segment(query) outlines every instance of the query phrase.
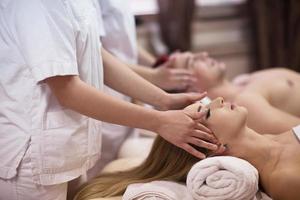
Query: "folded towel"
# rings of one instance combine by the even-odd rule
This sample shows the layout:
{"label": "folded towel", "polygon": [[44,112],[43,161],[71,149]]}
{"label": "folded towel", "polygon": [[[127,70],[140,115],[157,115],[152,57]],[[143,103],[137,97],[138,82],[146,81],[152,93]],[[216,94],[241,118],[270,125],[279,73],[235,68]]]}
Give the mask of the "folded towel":
{"label": "folded towel", "polygon": [[255,167],[246,161],[238,158],[227,156],[219,156],[205,159],[197,163],[193,166],[188,174],[187,179],[187,187],[189,192],[195,200],[250,200],[255,199],[255,196],[258,191],[258,172]]}
{"label": "folded towel", "polygon": [[260,191],[258,192],[257,193],[254,199],[252,200],[272,200],[269,196],[264,193]]}
{"label": "folded towel", "polygon": [[194,200],[188,192],[186,186],[178,183],[167,181],[153,181],[153,182],[137,184],[132,184],[128,186],[122,198],[122,200]]}

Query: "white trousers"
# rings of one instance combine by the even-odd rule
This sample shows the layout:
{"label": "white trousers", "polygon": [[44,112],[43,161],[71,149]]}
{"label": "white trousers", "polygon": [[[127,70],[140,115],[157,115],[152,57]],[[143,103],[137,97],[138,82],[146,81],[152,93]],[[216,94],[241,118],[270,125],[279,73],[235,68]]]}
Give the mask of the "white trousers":
{"label": "white trousers", "polygon": [[7,180],[0,178],[0,200],[66,200],[67,192],[67,183],[60,184],[48,186],[38,185],[33,181],[32,176],[33,178],[32,170],[30,164],[30,159],[28,156],[28,150],[24,157],[19,166],[17,176],[11,179]]}

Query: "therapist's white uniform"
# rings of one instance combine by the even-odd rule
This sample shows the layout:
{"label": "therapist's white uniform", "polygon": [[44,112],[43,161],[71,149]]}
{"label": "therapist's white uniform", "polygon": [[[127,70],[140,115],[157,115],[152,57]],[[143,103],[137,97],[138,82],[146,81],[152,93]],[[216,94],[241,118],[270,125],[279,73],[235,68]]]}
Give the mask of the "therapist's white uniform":
{"label": "therapist's white uniform", "polygon": [[[115,56],[120,59],[126,63],[137,64],[137,44],[135,24],[134,17],[130,11],[129,4],[127,0],[98,0],[101,8],[105,33],[104,37],[101,37],[101,41],[104,48]],[[103,146],[101,159],[99,163],[98,171],[106,164],[110,161],[116,158],[119,148],[126,138],[134,132],[134,130],[126,127],[107,123],[103,123],[103,131],[102,129],[103,137]],[[130,101],[129,97],[125,96],[118,92],[107,87],[103,88],[106,93],[110,95],[126,101]]]}
{"label": "therapist's white uniform", "polygon": [[65,199],[67,186],[66,182],[75,178],[84,173],[95,164],[100,157],[101,141],[100,122],[74,112],[61,106],[47,85],[42,81],[46,78],[61,75],[79,75],[82,80],[101,91],[103,87],[103,69],[100,51],[101,45],[99,38],[103,33],[99,5],[96,0],[0,0],[0,7],[0,148],[0,199],[6,200],[17,199],[36,200]]}

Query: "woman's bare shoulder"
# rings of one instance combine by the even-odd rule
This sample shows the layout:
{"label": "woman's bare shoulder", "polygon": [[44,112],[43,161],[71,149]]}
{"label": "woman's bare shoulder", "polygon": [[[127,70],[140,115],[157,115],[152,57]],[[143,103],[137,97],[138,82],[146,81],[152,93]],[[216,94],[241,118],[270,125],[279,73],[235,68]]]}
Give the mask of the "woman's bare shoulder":
{"label": "woman's bare shoulder", "polygon": [[271,175],[270,178],[269,192],[271,193],[269,194],[273,199],[280,200],[294,200],[299,198],[300,194],[300,178],[299,167],[297,168],[293,167],[289,169],[288,165],[286,169],[275,170]]}

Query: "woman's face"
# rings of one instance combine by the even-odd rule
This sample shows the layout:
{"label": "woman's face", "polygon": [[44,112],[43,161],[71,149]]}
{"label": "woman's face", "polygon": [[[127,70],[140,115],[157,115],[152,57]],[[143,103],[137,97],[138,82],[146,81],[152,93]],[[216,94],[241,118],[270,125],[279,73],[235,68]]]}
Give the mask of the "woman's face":
{"label": "woman's face", "polygon": [[227,139],[231,138],[237,134],[246,126],[247,116],[247,109],[243,107],[235,105],[230,103],[224,102],[223,98],[218,97],[214,100],[208,105],[206,106],[200,103],[196,103],[189,106],[185,109],[190,110],[204,112],[206,113],[203,118],[202,123],[208,127],[214,133],[221,143],[225,143]]}

